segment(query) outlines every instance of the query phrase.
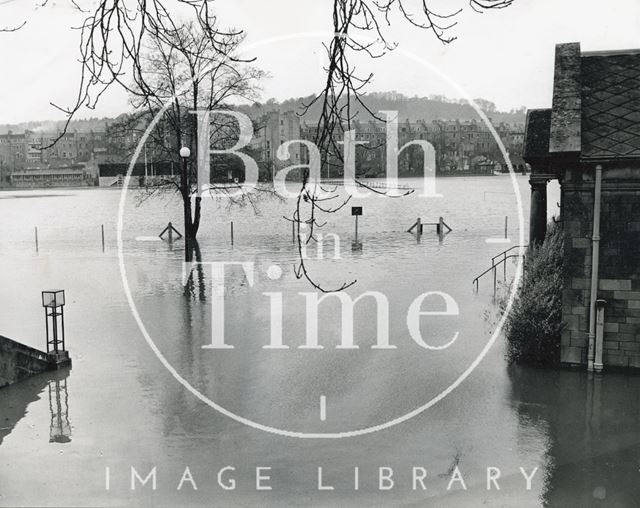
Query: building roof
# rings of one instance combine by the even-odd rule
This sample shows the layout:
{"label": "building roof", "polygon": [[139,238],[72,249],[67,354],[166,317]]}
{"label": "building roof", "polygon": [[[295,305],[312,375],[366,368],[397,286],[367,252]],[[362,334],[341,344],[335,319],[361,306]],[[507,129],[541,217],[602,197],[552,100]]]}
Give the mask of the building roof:
{"label": "building roof", "polygon": [[524,156],[529,159],[555,155],[575,155],[586,161],[598,161],[640,158],[640,50],[581,53],[579,42],[556,45],[555,71],[552,109],[528,111]]}
{"label": "building roof", "polygon": [[583,127],[582,158],[617,158],[640,157],[640,52],[630,52],[626,54],[595,54],[582,57],[582,121]]}

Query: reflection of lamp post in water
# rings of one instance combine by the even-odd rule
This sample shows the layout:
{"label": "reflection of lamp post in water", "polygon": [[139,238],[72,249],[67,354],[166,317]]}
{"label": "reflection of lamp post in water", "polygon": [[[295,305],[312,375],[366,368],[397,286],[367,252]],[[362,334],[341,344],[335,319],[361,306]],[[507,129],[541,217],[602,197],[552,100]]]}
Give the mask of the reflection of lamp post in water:
{"label": "reflection of lamp post in water", "polygon": [[48,387],[50,412],[51,417],[50,428],[50,443],[67,443],[71,441],[71,426],[68,417],[68,402],[67,379],[61,379],[50,380]]}

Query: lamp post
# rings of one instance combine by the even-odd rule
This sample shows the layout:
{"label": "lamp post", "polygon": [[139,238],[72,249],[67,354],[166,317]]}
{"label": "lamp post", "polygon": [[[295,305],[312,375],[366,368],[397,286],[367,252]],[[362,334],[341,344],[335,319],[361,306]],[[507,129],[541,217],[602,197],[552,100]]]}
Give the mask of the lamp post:
{"label": "lamp post", "polygon": [[184,145],[180,150],[179,154],[183,161],[181,175],[181,190],[183,201],[184,220],[185,256],[185,261],[189,262],[191,257],[190,248],[190,190],[188,174],[188,160],[190,156],[190,149]]}
{"label": "lamp post", "polygon": [[64,305],[65,301],[63,289],[54,289],[42,292],[42,305],[44,308],[47,337],[47,353],[52,361],[57,364],[64,363],[69,361],[69,354],[66,349],[64,338]]}

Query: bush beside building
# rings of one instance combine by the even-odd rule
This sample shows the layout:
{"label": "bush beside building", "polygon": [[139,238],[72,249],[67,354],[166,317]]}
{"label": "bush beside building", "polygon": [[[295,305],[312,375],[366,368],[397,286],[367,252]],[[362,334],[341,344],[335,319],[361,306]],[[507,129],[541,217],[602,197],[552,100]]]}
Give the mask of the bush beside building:
{"label": "bush beside building", "polygon": [[563,261],[564,246],[562,229],[558,224],[549,228],[544,244],[532,248],[526,259],[523,280],[505,325],[505,333],[507,341],[507,356],[510,363],[544,366],[558,365],[560,361],[560,349],[561,337],[564,325],[562,319]]}

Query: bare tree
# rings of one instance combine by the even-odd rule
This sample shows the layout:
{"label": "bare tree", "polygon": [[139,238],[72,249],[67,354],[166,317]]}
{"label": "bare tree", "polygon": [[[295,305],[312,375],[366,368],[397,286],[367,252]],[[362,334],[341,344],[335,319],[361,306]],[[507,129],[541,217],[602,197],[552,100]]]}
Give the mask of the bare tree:
{"label": "bare tree", "polygon": [[[218,30],[216,20],[210,26],[218,32],[216,46],[204,33],[200,25],[192,21],[178,25],[167,31],[150,31],[146,33],[137,58],[139,66],[133,77],[133,83],[127,86],[134,111],[121,126],[124,131],[145,130],[155,116],[160,116],[145,143],[151,144],[153,154],[180,167],[182,163],[179,154],[181,147],[189,147],[191,152],[186,181],[168,178],[151,187],[151,196],[168,188],[178,189],[185,209],[185,240],[187,259],[191,257],[190,246],[197,238],[201,217],[202,189],[195,189],[199,123],[195,111],[229,108],[229,102],[241,99],[255,100],[260,80],[266,74],[249,63],[236,58],[235,54],[245,37],[242,33],[234,30],[224,32]],[[234,120],[225,115],[212,116],[209,143],[219,149],[231,144],[237,137],[237,127]],[[244,193],[241,197],[231,198],[234,203],[253,203],[252,198]],[[226,192],[228,186],[214,186],[208,192]]]}
{"label": "bare tree", "polygon": [[[321,171],[334,160],[344,162],[341,149],[338,144],[344,132],[351,130],[357,115],[356,109],[366,112],[371,118],[380,120],[375,112],[370,110],[364,98],[366,88],[373,78],[373,73],[361,75],[357,73],[352,62],[355,54],[362,53],[373,59],[380,58],[397,46],[387,38],[386,30],[391,24],[391,16],[397,14],[409,25],[429,32],[445,45],[457,39],[449,33],[457,24],[456,17],[462,12],[462,8],[446,13],[438,13],[431,9],[429,0],[418,0],[419,12],[411,12],[408,0],[334,0],[332,22],[333,38],[325,47],[328,62],[324,87],[309,103],[305,104],[301,113],[303,115],[315,104],[320,104],[320,115],[313,140],[321,153]],[[317,185],[309,185],[309,171],[305,170],[302,176],[301,188],[293,215],[289,220],[309,226],[309,235],[304,238],[298,236],[299,261],[296,267],[296,277],[304,277],[317,289],[323,292],[341,291],[357,281],[346,282],[335,288],[324,288],[311,277],[302,255],[304,243],[316,241],[315,230],[324,224],[317,219],[320,214],[334,213],[347,204],[349,198],[334,206],[326,206],[327,203],[335,203],[338,195],[322,187],[323,194],[316,191]],[[502,9],[511,5],[514,0],[470,0],[469,4],[475,12],[482,12],[489,9]],[[356,180],[357,184],[379,193],[360,180]]]}
{"label": "bare tree", "polygon": [[[144,42],[150,38],[170,47],[181,30],[174,21],[177,11],[188,13],[201,34],[201,40],[211,53],[238,63],[230,50],[242,32],[221,30],[211,10],[212,0],[100,0],[90,11],[69,0],[86,17],[80,27],[80,56],[81,72],[76,98],[69,107],[56,106],[67,115],[67,123],[58,140],[64,135],[71,119],[83,107],[93,109],[104,92],[116,83],[133,93],[148,93],[149,88],[139,85],[146,83]],[[394,15],[409,25],[428,32],[445,45],[456,39],[451,32],[462,9],[441,13],[433,9],[431,0],[334,0],[332,12],[333,38],[325,45],[328,61],[324,86],[305,108],[319,102],[321,112],[314,138],[315,144],[320,149],[322,167],[343,158],[337,144],[341,133],[350,130],[355,116],[353,106],[357,104],[372,117],[377,118],[367,107],[363,99],[364,92],[373,74],[358,75],[352,62],[354,54],[363,53],[372,58],[380,58],[397,46],[387,38],[386,31]],[[291,221],[309,226],[310,234],[305,240],[298,239],[300,258],[295,275],[306,278],[318,290],[331,292],[315,282],[309,274],[302,255],[302,243],[315,240],[314,229],[322,225],[317,219],[319,213],[334,213],[347,203],[333,204],[336,196],[323,197],[309,186],[309,172],[304,171],[301,187]],[[502,9],[510,6],[514,0],[468,0],[469,7],[477,12]],[[196,58],[201,46],[195,45],[186,50],[185,56]],[[332,290],[346,289],[351,282]],[[130,87],[133,80],[137,88]]]}

